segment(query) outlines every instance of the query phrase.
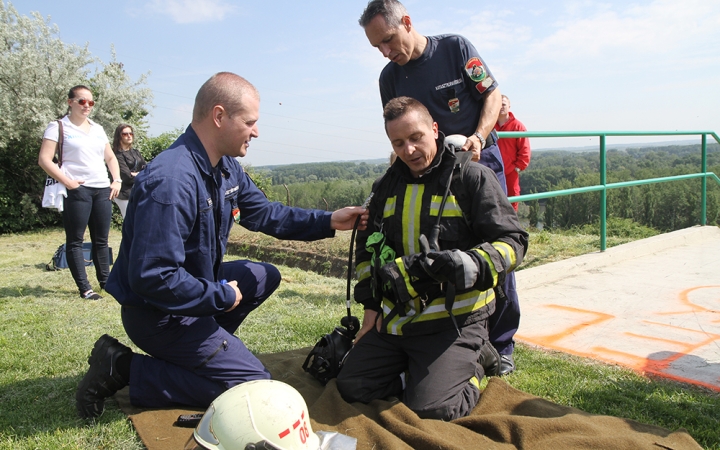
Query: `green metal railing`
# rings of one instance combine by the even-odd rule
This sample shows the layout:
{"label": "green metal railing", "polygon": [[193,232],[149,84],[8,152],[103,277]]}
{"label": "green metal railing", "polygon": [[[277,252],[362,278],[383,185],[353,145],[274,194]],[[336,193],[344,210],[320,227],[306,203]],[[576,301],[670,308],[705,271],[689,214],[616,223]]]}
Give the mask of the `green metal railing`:
{"label": "green metal railing", "polygon": [[[642,185],[698,178],[702,178],[701,209],[700,225],[706,225],[707,205],[707,178],[714,179],[720,186],[720,178],[712,172],[707,172],[707,136],[711,136],[720,145],[720,137],[713,131],[670,131],[666,132],[648,131],[631,131],[621,132],[605,131],[571,132],[498,132],[499,138],[538,137],[598,137],[600,153],[600,184],[591,186],[515,196],[509,198],[511,202],[529,201],[582,193],[595,192],[600,191],[600,247],[602,252],[606,249],[607,239],[607,190]],[[629,136],[697,136],[701,136],[701,150],[702,154],[701,169],[699,173],[614,183],[607,183],[607,162],[606,137]]]}

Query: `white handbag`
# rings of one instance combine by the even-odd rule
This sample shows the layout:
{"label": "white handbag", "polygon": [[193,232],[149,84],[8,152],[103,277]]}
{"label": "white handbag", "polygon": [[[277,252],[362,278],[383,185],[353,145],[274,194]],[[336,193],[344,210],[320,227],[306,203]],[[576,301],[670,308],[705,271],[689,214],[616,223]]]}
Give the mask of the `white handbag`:
{"label": "white handbag", "polygon": [[[59,213],[63,211],[64,199],[67,195],[67,189],[63,184],[48,175],[46,178],[44,192],[42,202],[42,207],[58,209]],[[57,164],[59,168],[62,168],[62,162],[63,142],[64,134],[62,122],[61,120],[57,120],[58,124],[58,140],[53,161]]]}

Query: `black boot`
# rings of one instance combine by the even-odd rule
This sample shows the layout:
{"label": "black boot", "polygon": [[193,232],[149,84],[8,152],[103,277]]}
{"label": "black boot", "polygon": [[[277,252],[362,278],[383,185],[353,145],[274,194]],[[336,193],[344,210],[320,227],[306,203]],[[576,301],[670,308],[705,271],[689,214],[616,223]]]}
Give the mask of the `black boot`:
{"label": "black boot", "polygon": [[482,347],[478,361],[483,368],[486,376],[498,376],[500,373],[501,358],[497,351],[489,342],[485,342]]}
{"label": "black boot", "polygon": [[88,361],[90,368],[81,381],[76,392],[76,407],[80,416],[87,419],[95,418],[101,415],[104,410],[104,400],[113,395],[119,390],[128,385],[128,380],[118,372],[117,362],[120,357],[126,355],[132,355],[132,350],[106,334],[97,339]]}
{"label": "black boot", "polygon": [[512,354],[504,355],[501,355],[500,368],[499,375],[502,376],[507,375],[515,371],[515,366],[514,359]]}

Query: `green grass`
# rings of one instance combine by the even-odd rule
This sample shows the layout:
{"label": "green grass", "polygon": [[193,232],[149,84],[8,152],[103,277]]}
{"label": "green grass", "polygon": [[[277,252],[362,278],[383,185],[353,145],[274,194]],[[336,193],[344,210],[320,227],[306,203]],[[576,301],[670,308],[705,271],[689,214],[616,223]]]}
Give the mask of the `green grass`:
{"label": "green grass", "polygon": [[[106,332],[130,344],[120,322],[119,306],[109,295],[97,302],[81,300],[68,271],[46,272],[45,265],[64,238],[60,230],[0,236],[0,449],[138,449],[143,447],[126,417],[111,400],[104,415],[92,426],[77,418],[74,406],[74,391],[87,366],[87,356],[98,336]],[[575,406],[588,412],[626,417],[672,429],[686,428],[703,447],[720,450],[720,396],[697,388],[644,378],[624,369],[558,353],[551,353],[519,344],[516,354],[519,370],[505,379],[514,387],[565,405]],[[321,335],[331,331],[344,313],[345,281],[281,266],[284,280],[277,292],[243,324],[239,333],[250,349],[259,354],[312,346]],[[564,236],[550,233],[534,233],[531,239],[536,264],[597,250],[591,242],[597,242],[597,235]],[[338,239],[324,242],[323,246],[336,247],[339,254],[346,252],[349,237],[342,234]],[[119,247],[119,232],[113,229],[110,242],[116,254]],[[354,315],[361,315],[360,309],[354,305]],[[94,271],[89,269],[90,280],[94,280]]]}

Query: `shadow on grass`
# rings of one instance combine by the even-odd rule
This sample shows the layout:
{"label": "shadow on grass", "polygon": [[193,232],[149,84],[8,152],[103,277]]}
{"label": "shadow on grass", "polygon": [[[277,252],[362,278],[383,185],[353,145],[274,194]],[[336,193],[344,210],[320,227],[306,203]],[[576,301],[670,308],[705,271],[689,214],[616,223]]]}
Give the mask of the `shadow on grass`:
{"label": "shadow on grass", "polygon": [[[708,397],[708,392],[694,387],[663,381],[652,381],[644,379],[617,381],[611,386],[596,390],[582,389],[571,395],[575,406],[588,412],[619,417],[632,416],[636,421],[627,422],[636,431],[647,432],[648,423],[673,431],[683,428],[697,441],[706,448],[720,448],[720,433],[717,426],[720,421],[720,396]],[[664,436],[662,432],[658,431],[657,435]]]}
{"label": "shadow on grass", "polygon": [[68,295],[75,296],[77,291],[71,291],[64,289],[51,289],[38,285],[31,285],[27,284],[23,286],[5,287],[0,288],[0,299],[5,298],[35,297],[39,298],[58,297],[66,298]]}
{"label": "shadow on grass", "polygon": [[81,376],[76,377],[43,377],[4,384],[0,388],[0,436],[20,440],[42,435],[51,434],[56,431],[81,428],[90,425],[108,423],[125,418],[114,399],[107,399],[105,413],[95,421],[85,421],[78,416],[75,407],[75,392]]}

